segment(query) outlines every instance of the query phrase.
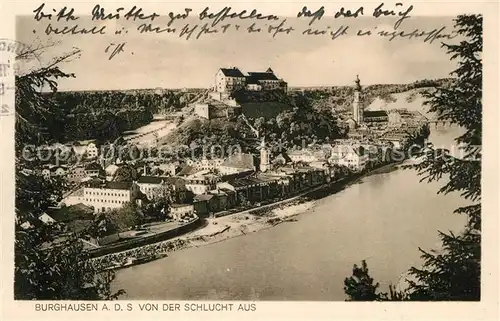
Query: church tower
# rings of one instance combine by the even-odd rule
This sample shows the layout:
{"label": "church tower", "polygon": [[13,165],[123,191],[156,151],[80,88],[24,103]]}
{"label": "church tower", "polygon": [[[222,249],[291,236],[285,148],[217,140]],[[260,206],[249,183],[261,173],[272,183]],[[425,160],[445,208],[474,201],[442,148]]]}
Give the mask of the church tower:
{"label": "church tower", "polygon": [[270,151],[265,145],[265,140],[263,136],[260,146],[260,171],[263,172],[264,172],[270,169],[271,168],[270,161]]}
{"label": "church tower", "polygon": [[353,108],[353,118],[357,125],[359,126],[363,124],[363,111],[360,105],[361,93],[361,88],[359,76],[358,75],[355,81],[354,95]]}

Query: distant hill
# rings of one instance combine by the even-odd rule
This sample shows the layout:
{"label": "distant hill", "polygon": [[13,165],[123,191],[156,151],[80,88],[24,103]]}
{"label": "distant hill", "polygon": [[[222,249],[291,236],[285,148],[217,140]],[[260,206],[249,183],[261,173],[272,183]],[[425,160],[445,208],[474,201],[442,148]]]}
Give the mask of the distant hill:
{"label": "distant hill", "polygon": [[[452,79],[447,79],[427,80],[418,81],[407,84],[392,84],[370,85],[362,87],[362,107],[369,110],[384,109],[379,107],[393,103],[387,108],[403,108],[414,109],[418,106],[420,106],[418,110],[425,113],[426,111],[421,108],[423,101],[420,93],[424,90],[431,90],[436,87],[441,86],[447,86],[451,83]],[[318,88],[307,90],[301,90],[301,92],[312,101],[314,108],[321,110],[335,111],[339,114],[349,112],[352,108],[354,90],[353,86],[337,86],[326,88]],[[403,93],[407,94],[399,95]]]}
{"label": "distant hill", "polygon": [[399,109],[404,108],[413,111],[418,111],[429,118],[433,118],[435,116],[428,112],[428,107],[424,105],[425,101],[424,97],[422,95],[423,91],[432,90],[432,88],[420,88],[418,89],[413,89],[405,92],[397,93],[390,94],[390,97],[384,99],[377,97],[364,109],[369,111],[378,110],[388,110]]}

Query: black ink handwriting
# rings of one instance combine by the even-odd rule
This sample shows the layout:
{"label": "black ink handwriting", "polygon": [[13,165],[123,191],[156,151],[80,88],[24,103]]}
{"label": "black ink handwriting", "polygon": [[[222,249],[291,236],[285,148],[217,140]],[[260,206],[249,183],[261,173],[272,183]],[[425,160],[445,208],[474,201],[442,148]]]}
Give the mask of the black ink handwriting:
{"label": "black ink handwriting", "polygon": [[356,18],[360,15],[363,15],[363,7],[358,8],[354,13],[350,10],[346,10],[343,6],[334,16],[335,18],[344,17],[349,18],[351,17]]}
{"label": "black ink handwriting", "polygon": [[416,38],[425,37],[423,41],[426,42],[433,43],[435,40],[444,38],[449,39],[454,39],[457,35],[455,31],[453,31],[450,33],[444,33],[446,27],[443,27],[439,29],[434,29],[430,31],[422,31],[418,29],[413,30],[412,32],[398,31],[395,30],[391,32],[385,31],[379,31],[378,34],[383,37],[388,37],[388,40],[391,41],[398,37],[401,38],[411,39]]}
{"label": "black ink handwriting", "polygon": [[78,19],[79,18],[73,15],[74,11],[74,10],[72,7],[67,13],[66,11],[67,7],[63,7],[57,14],[57,21],[61,20],[59,19],[64,19],[67,21],[71,20],[73,21]]}
{"label": "black ink handwriting", "polygon": [[359,31],[358,29],[357,36],[371,36],[372,34],[372,32],[370,30],[364,31],[360,29]]}
{"label": "black ink handwriting", "polygon": [[253,33],[257,32],[257,33],[261,32],[261,28],[256,28],[256,23],[254,23],[247,28],[248,33]]}
{"label": "black ink handwriting", "polygon": [[110,13],[106,14],[105,9],[100,6],[101,5],[96,5],[92,10],[92,20],[108,20],[119,19],[120,17],[119,11],[120,12],[124,10],[124,8],[123,7],[117,8],[115,13],[114,14]]}
{"label": "black ink handwriting", "polygon": [[327,33],[327,31],[325,30],[320,30],[308,28],[301,33],[304,35],[323,35]]}
{"label": "black ink handwriting", "polygon": [[171,28],[169,27],[161,29],[160,27],[153,27],[152,24],[151,24],[143,23],[145,24],[141,24],[137,29],[139,32],[140,33],[150,33],[148,32],[157,33],[161,33],[165,32],[170,33],[175,33],[176,31],[176,29],[175,28]]}
{"label": "black ink handwriting", "polygon": [[347,35],[347,31],[349,27],[350,26],[341,26],[335,31],[331,31],[330,33],[332,40],[334,40],[339,37],[343,35]]}
{"label": "black ink handwriting", "polygon": [[105,53],[109,53],[108,52],[110,48],[110,47],[114,47],[114,48],[111,54],[108,59],[109,60],[110,60],[116,55],[119,53],[124,51],[124,47],[125,43],[123,43],[116,45],[113,43],[112,43],[105,49]]}
{"label": "black ink handwriting", "polygon": [[182,29],[179,35],[179,37],[181,37],[185,35],[187,35],[186,38],[186,40],[189,40],[194,31],[198,28],[198,25],[194,25],[194,26],[190,28],[189,24],[186,24]]}
{"label": "black ink handwriting", "polygon": [[214,27],[220,22],[228,18],[231,19],[242,19],[242,20],[246,19],[269,20],[267,21],[279,20],[280,18],[274,15],[263,15],[255,9],[253,9],[249,14],[246,9],[238,13],[231,12],[232,7],[226,7],[216,13],[210,13],[210,8],[206,7],[199,15],[199,19],[202,20],[206,19],[213,20],[211,26]]}
{"label": "black ink handwriting", "polygon": [[34,19],[38,21],[39,21],[46,18],[50,20],[52,19],[52,14],[47,14],[42,11],[45,5],[45,3],[43,3],[36,9],[32,11],[36,14],[35,15]]}
{"label": "black ink handwriting", "polygon": [[198,39],[202,36],[200,35],[207,34],[218,33],[218,30],[216,29],[210,28],[208,24],[206,22],[201,28],[201,29],[196,37],[196,39]]}
{"label": "black ink handwriting", "polygon": [[138,19],[141,20],[149,20],[153,21],[154,19],[159,17],[160,15],[154,12],[152,14],[146,15],[142,12],[142,8],[137,8],[137,6],[135,6],[127,12],[124,16],[127,20],[132,19],[134,21]]}
{"label": "black ink handwriting", "polygon": [[[411,5],[404,11],[400,11],[397,13],[393,10],[383,10],[384,3],[381,3],[378,7],[374,9],[373,17],[377,18],[381,16],[395,16],[397,15],[401,17],[400,19],[395,22],[394,29],[400,28],[399,27],[404,20],[410,17],[409,14],[413,9],[413,5]],[[395,7],[399,7],[404,5],[401,3],[396,3]]]}
{"label": "black ink handwriting", "polygon": [[302,9],[302,11],[297,14],[297,18],[301,18],[303,16],[307,18],[311,18],[309,25],[311,25],[317,20],[321,20],[325,12],[324,10],[324,6],[323,6],[314,12],[312,12],[306,7],[308,6],[304,6]]}
{"label": "black ink handwriting", "polygon": [[272,33],[273,38],[275,38],[277,34],[284,33],[289,34],[294,30],[296,30],[292,27],[284,28],[285,25],[287,20],[285,19],[277,26],[272,26],[274,25],[269,26],[268,31],[270,33]]}
{"label": "black ink handwriting", "polygon": [[185,13],[181,14],[175,14],[172,12],[170,12],[168,16],[170,20],[169,21],[167,24],[167,26],[171,26],[171,25],[175,20],[180,19],[186,19],[189,15],[189,13],[193,10],[189,8],[185,8]]}
{"label": "black ink handwriting", "polygon": [[62,28],[58,28],[54,27],[49,23],[46,28],[45,30],[45,34],[47,35],[54,34],[63,34],[61,35],[70,34],[74,35],[77,34],[101,34],[101,35],[105,34],[105,30],[106,26],[102,26],[99,28],[95,26],[91,28],[81,28],[77,25],[75,25],[71,27],[65,26]]}

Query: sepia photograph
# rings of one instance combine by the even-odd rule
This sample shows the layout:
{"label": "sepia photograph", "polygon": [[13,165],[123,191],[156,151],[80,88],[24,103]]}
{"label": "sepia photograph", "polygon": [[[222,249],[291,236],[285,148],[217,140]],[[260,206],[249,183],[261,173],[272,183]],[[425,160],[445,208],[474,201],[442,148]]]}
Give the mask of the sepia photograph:
{"label": "sepia photograph", "polygon": [[[3,285],[13,288],[14,300],[53,300],[36,306],[37,311],[86,311],[94,306],[70,301],[130,300],[180,300],[167,308],[172,311],[255,311],[257,301],[341,302],[350,301],[481,301],[482,260],[481,221],[483,118],[483,13],[418,15],[418,4],[360,4],[327,9],[318,4],[307,6],[294,4],[294,14],[280,15],[259,8],[242,10],[220,4],[171,11],[167,5],[144,8],[139,4],[95,4],[82,11],[60,3],[33,4],[29,14],[16,16],[15,40],[2,39],[2,47],[14,52],[8,66],[14,74],[15,105],[11,111],[15,121],[15,229],[13,283]],[[140,308],[156,310],[162,303],[149,303]]]}

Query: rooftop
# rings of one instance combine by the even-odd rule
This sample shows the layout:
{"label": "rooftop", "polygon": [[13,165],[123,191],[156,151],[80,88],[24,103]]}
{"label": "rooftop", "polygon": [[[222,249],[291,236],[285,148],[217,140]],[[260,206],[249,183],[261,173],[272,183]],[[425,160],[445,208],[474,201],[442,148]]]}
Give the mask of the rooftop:
{"label": "rooftop", "polygon": [[85,166],[85,170],[101,170],[101,166],[97,163],[95,162],[93,162]]}
{"label": "rooftop", "polygon": [[132,186],[132,182],[106,182],[104,188],[108,189],[112,189],[129,190]]}
{"label": "rooftop", "polygon": [[363,113],[363,117],[369,117],[367,118],[374,117],[387,117],[387,111],[383,110],[378,110],[374,111],[364,111]]}
{"label": "rooftop", "polygon": [[58,222],[67,222],[77,220],[93,220],[94,218],[93,209],[89,207],[82,204],[78,204],[70,206],[58,208],[50,209],[46,211],[48,215]]}
{"label": "rooftop", "polygon": [[277,81],[279,80],[273,72],[248,72],[249,76],[247,78],[247,82],[251,83],[253,81],[258,83],[260,81],[264,80],[264,81],[268,80],[272,80]]}
{"label": "rooftop", "polygon": [[254,155],[250,154],[239,153],[231,156],[223,162],[221,166],[236,168],[241,169],[246,169],[253,170],[255,167],[255,162]]}
{"label": "rooftop", "polygon": [[222,68],[220,69],[225,76],[228,77],[245,77],[244,75],[238,68],[234,67],[232,68]]}
{"label": "rooftop", "polygon": [[142,184],[160,184],[166,181],[166,179],[165,177],[155,176],[141,176],[137,181],[137,183]]}

